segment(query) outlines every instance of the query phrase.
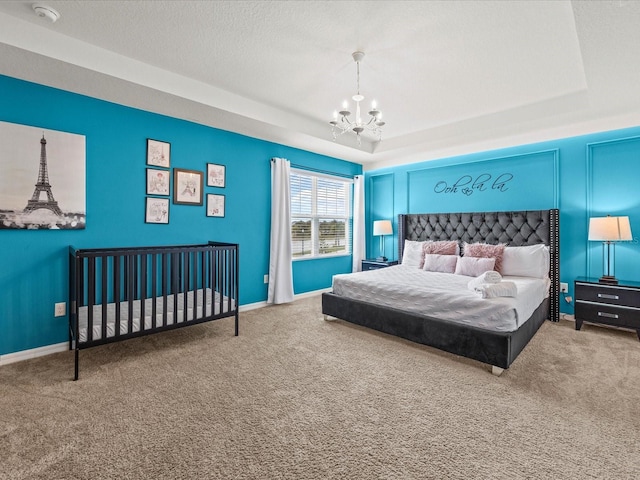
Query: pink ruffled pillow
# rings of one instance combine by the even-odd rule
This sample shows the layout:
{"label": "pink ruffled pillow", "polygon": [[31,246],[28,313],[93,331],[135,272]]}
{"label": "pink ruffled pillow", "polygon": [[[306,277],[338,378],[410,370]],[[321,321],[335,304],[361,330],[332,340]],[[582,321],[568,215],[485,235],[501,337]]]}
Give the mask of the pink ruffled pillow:
{"label": "pink ruffled pillow", "polygon": [[423,254],[452,255],[458,255],[458,241],[426,241],[423,246]]}
{"label": "pink ruffled pillow", "polygon": [[471,244],[464,242],[463,251],[464,256],[479,258],[495,258],[495,266],[493,269],[501,273],[502,265],[502,260],[506,244],[493,245],[482,243],[473,243]]}

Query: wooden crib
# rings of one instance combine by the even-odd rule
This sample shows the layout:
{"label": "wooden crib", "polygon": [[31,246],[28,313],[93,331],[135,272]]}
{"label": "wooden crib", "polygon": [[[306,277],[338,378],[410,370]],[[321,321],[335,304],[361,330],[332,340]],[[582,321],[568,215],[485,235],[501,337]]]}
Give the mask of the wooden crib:
{"label": "wooden crib", "polygon": [[69,248],[69,311],[70,349],[75,351],[74,381],[79,378],[79,350],[118,341],[227,317],[235,316],[235,335],[238,336],[239,249],[237,244],[211,242],[207,244],[149,247],[82,249]]}

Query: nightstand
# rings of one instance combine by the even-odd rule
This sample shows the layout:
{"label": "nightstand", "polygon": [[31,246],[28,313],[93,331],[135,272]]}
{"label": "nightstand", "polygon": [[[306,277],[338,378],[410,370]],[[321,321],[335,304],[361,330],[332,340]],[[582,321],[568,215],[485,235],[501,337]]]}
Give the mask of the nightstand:
{"label": "nightstand", "polygon": [[583,321],[633,329],[636,331],[640,341],[640,282],[621,282],[617,285],[610,285],[599,283],[597,279],[580,277],[575,280],[575,329],[580,331]]}
{"label": "nightstand", "polygon": [[362,271],[373,270],[387,267],[397,265],[399,261],[386,260],[388,261],[380,261],[373,259],[362,260]]}

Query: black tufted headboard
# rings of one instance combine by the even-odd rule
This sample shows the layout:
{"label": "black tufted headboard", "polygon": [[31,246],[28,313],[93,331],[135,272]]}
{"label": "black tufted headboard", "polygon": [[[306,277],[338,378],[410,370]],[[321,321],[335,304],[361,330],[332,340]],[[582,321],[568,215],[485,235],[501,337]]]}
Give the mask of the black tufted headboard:
{"label": "black tufted headboard", "polygon": [[550,298],[550,319],[558,322],[559,313],[559,209],[540,210],[501,212],[451,213],[429,214],[401,214],[398,218],[398,258],[401,263],[405,240],[421,241],[428,240],[460,240],[468,243],[481,242],[492,244],[505,243],[511,246],[521,246],[542,243],[550,247],[550,277],[551,281]]}

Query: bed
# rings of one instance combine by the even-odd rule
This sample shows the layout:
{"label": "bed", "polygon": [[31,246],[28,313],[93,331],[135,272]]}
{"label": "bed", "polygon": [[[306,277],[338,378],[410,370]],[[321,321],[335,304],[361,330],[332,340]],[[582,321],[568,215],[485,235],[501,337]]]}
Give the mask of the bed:
{"label": "bed", "polygon": [[69,248],[69,348],[75,351],[74,381],[79,377],[79,350],[95,346],[223,318],[235,316],[235,336],[239,329],[238,306],[239,280],[238,273],[239,257],[237,244],[209,242],[205,244],[147,247],[85,249]]}
{"label": "bed", "polygon": [[[545,320],[559,321],[559,210],[552,210],[427,214],[404,214],[398,216],[398,258],[402,263],[405,241],[435,241],[452,240],[469,243],[506,244],[510,246],[526,246],[540,244],[548,246],[549,259],[548,292],[525,319],[521,318],[515,325],[498,329],[489,327],[478,321],[468,321],[466,312],[452,314],[460,318],[443,318],[442,310],[436,308],[417,311],[406,306],[384,304],[385,293],[372,292],[369,299],[355,298],[339,294],[336,290],[322,295],[322,311],[327,319],[333,317],[479,361],[491,366],[494,374],[499,374],[510,366],[534,335]],[[368,271],[357,274],[375,284]],[[373,273],[383,275],[395,267],[389,267]]]}

